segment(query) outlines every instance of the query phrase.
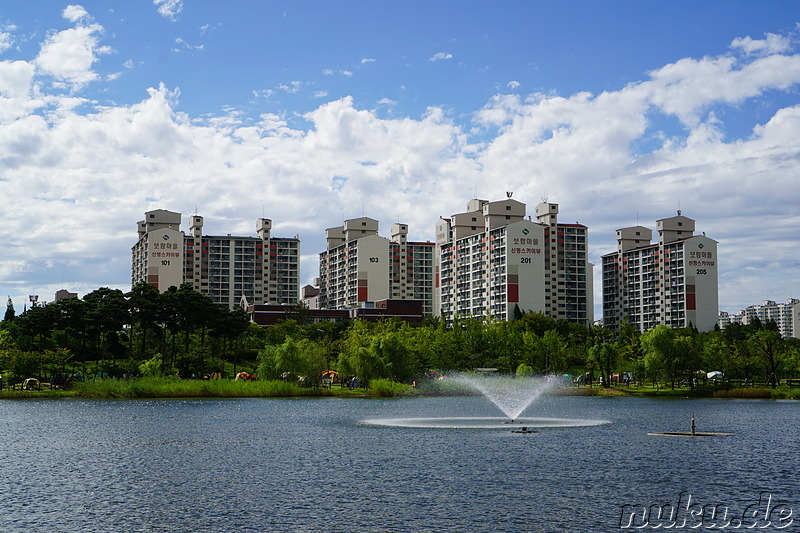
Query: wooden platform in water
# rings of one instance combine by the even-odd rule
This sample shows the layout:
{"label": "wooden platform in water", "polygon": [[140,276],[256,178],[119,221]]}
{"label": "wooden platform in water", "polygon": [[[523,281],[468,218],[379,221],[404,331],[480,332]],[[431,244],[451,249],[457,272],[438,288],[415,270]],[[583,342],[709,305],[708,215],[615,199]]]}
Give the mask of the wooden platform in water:
{"label": "wooden platform in water", "polygon": [[735,433],[713,432],[660,432],[658,433],[647,433],[647,435],[654,436],[664,436],[687,437],[706,437],[729,436],[733,436]]}

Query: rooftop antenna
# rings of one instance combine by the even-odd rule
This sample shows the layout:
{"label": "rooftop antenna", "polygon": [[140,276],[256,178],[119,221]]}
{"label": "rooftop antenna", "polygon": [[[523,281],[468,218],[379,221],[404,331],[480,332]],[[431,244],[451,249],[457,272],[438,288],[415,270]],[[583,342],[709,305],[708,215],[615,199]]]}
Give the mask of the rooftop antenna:
{"label": "rooftop antenna", "polygon": [[543,197],[542,195],[541,200],[543,203],[547,203],[548,202],[548,198],[547,191],[545,188],[543,191]]}

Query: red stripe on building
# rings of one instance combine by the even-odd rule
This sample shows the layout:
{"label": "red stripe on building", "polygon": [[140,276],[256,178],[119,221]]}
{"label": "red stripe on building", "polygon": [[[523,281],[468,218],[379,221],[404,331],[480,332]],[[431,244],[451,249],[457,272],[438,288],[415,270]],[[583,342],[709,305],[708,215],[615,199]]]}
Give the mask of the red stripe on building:
{"label": "red stripe on building", "polygon": [[518,284],[509,284],[507,287],[507,302],[519,302],[519,288]]}

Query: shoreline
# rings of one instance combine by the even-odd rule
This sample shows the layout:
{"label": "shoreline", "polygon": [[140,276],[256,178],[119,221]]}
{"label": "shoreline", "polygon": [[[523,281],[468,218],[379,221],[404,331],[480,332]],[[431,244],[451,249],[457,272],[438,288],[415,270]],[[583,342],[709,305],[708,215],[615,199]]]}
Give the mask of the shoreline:
{"label": "shoreline", "polygon": [[[464,394],[442,394],[408,385],[378,380],[369,389],[327,388],[306,388],[294,383],[279,381],[264,381],[246,382],[226,380],[178,380],[167,378],[142,378],[130,380],[105,380],[82,383],[70,390],[49,390],[27,391],[7,389],[0,390],[0,400],[47,399],[154,399],[193,398],[330,398],[395,398],[452,395],[460,396]],[[727,389],[655,389],[643,387],[595,388],[568,386],[546,393],[551,396],[641,397],[646,398],[714,398],[774,400],[800,400],[800,388],[779,387],[774,389],[761,387],[743,387]]]}

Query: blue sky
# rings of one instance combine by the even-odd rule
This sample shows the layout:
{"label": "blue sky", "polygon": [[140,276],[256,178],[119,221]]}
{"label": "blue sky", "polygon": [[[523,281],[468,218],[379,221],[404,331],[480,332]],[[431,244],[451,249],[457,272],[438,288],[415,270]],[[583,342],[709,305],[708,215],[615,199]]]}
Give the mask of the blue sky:
{"label": "blue sky", "polygon": [[[301,236],[303,284],[314,278],[326,228],[363,214],[380,220],[383,235],[399,219],[409,224],[413,240],[432,240],[435,219],[462,211],[470,198],[500,199],[509,188],[532,210],[543,196],[560,204],[561,220],[589,225],[592,261],[614,249],[613,229],[639,223],[650,227],[679,208],[720,244],[720,310],[734,311],[762,300],[800,297],[799,199],[800,79],[800,4],[793,2],[451,2],[163,1],[62,3],[45,0],[4,6],[0,12],[0,199],[0,294],[11,296],[18,310],[31,292],[48,301],[60,287],[84,294],[101,285],[129,289],[130,247],[136,239],[135,225],[146,210],[161,208],[204,215],[208,233],[254,234],[256,217],[272,217],[276,236]],[[595,304],[600,316],[600,281],[597,275]]]}

